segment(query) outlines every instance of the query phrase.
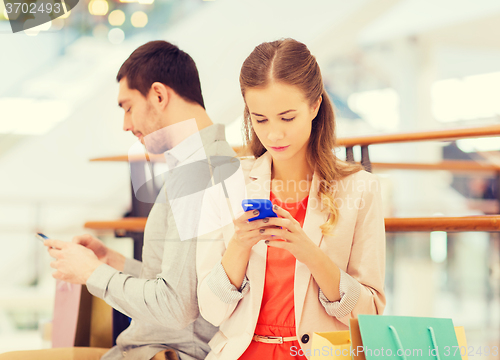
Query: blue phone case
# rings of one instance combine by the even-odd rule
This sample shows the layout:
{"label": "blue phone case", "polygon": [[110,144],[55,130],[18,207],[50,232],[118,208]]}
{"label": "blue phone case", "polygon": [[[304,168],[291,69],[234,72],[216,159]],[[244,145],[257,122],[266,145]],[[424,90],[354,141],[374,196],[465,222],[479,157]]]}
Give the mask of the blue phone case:
{"label": "blue phone case", "polygon": [[251,221],[262,219],[268,217],[277,217],[277,214],[273,210],[273,205],[269,199],[246,199],[242,201],[242,206],[245,211],[255,210],[259,210],[259,215],[249,219]]}

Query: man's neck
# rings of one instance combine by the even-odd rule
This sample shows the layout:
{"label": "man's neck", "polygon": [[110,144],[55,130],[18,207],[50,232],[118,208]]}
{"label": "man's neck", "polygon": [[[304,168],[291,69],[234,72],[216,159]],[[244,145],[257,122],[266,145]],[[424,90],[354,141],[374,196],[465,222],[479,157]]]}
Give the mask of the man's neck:
{"label": "man's neck", "polygon": [[177,107],[175,114],[167,114],[166,118],[170,120],[167,133],[169,148],[173,148],[174,147],[190,136],[209,126],[213,125],[213,123],[204,109],[198,105],[186,104],[188,105]]}

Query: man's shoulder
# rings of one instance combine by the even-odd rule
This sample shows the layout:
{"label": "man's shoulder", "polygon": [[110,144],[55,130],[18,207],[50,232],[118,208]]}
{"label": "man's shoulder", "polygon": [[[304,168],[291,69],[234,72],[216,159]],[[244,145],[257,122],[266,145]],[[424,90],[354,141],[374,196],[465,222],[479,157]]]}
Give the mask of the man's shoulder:
{"label": "man's shoulder", "polygon": [[207,155],[212,156],[225,156],[236,157],[236,153],[231,146],[226,140],[217,140],[219,141],[215,141],[206,149]]}

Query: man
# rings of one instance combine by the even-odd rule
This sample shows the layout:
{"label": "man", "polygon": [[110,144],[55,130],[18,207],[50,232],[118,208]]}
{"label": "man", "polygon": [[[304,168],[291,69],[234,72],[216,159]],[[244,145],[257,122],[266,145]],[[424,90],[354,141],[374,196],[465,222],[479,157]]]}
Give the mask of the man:
{"label": "man", "polygon": [[[60,349],[40,350],[35,354],[31,352],[20,352],[42,360],[44,352],[50,360],[60,358],[56,353],[66,358],[115,360],[128,358],[135,359],[204,359],[209,350],[208,342],[217,330],[199,315],[196,297],[196,273],[195,268],[196,242],[193,235],[180,239],[179,218],[183,221],[182,226],[192,230],[187,234],[196,234],[196,204],[184,201],[173,202],[174,198],[194,192],[189,187],[192,180],[181,173],[176,177],[170,177],[162,188],[148,218],[144,235],[143,262],[129,259],[108,248],[99,240],[89,235],[77,236],[70,242],[46,239],[45,244],[55,261],[50,265],[56,269],[52,277],[73,283],[86,284],[92,294],[105,300],[108,304],[132,318],[131,325],[117,338],[117,345],[111,349]],[[168,42],[152,41],[136,49],[118,71],[119,93],[118,102],[125,112],[123,129],[136,135],[149,152],[159,154],[164,153],[170,170],[176,169],[210,157],[235,156],[234,152],[225,140],[224,126],[212,123],[205,110],[196,66],[190,56]],[[16,359],[13,352],[8,359]]]}

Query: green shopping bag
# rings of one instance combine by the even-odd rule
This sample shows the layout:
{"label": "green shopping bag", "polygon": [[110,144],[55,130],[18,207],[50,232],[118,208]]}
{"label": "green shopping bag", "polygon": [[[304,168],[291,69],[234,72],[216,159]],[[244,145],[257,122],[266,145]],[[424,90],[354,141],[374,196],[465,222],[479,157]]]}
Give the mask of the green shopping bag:
{"label": "green shopping bag", "polygon": [[359,315],[358,320],[362,346],[350,329],[353,349],[356,358],[364,358],[368,360],[392,359],[411,360],[461,360],[460,351],[456,351],[458,344],[454,327],[451,319],[416,317],[365,315]]}

